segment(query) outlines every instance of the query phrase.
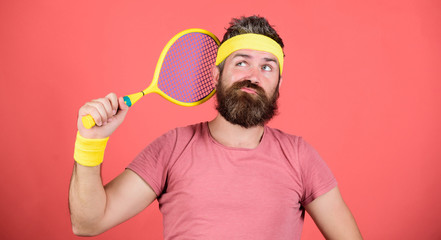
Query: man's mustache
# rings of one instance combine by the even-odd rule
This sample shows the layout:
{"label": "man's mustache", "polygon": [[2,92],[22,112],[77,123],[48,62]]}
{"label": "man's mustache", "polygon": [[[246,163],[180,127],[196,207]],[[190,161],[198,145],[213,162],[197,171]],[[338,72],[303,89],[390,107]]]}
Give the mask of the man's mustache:
{"label": "man's mustache", "polygon": [[258,85],[253,83],[249,80],[242,80],[244,81],[237,82],[233,84],[231,88],[235,90],[239,90],[245,87],[248,88],[256,90],[257,93],[261,94],[265,94],[263,88]]}

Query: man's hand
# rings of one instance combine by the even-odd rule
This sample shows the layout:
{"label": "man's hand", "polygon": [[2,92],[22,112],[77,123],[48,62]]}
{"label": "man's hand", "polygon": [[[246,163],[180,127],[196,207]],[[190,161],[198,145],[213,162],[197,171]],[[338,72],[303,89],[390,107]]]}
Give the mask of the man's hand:
{"label": "man's hand", "polygon": [[[129,108],[124,102],[122,96],[118,99],[115,93],[111,93],[103,98],[96,99],[88,102],[79,109],[78,120],[77,125],[81,136],[85,138],[94,139],[105,138],[110,136],[118,127],[123,121],[127,113]],[[86,129],[83,125],[81,118],[90,114],[94,120],[96,125],[90,129]]]}

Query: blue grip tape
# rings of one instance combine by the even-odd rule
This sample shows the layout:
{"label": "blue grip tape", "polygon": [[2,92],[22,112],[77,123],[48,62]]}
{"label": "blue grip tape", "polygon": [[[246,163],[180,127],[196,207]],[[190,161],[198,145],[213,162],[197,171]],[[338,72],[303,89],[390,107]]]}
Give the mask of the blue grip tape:
{"label": "blue grip tape", "polygon": [[132,105],[132,103],[129,97],[128,96],[124,96],[123,99],[125,103],[128,107],[131,107]]}

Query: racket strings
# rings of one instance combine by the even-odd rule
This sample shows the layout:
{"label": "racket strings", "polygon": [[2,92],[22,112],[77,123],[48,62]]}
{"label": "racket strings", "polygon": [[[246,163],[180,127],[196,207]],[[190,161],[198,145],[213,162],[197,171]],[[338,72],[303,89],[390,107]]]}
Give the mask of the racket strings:
{"label": "racket strings", "polygon": [[212,92],[214,88],[212,81],[212,75],[211,71],[215,61],[218,46],[214,39],[205,34],[195,32],[184,35],[175,41],[168,51],[164,59],[158,80],[158,87],[166,94],[176,100],[187,103],[196,102],[202,99]]}

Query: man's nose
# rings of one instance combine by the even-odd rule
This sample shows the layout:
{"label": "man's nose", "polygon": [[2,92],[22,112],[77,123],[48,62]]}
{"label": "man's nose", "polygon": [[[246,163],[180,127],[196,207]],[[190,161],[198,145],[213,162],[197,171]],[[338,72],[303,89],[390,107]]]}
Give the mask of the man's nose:
{"label": "man's nose", "polygon": [[253,83],[259,85],[259,84],[261,80],[261,73],[259,68],[257,67],[251,67],[248,69],[247,80],[249,80]]}

